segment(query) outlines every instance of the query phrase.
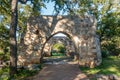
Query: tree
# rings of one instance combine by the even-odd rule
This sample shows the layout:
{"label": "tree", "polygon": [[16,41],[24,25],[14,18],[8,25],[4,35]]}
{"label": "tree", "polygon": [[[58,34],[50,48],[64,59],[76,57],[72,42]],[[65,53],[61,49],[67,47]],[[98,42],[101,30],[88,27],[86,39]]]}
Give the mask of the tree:
{"label": "tree", "polygon": [[10,36],[10,73],[11,77],[15,76],[13,75],[16,74],[17,70],[17,45],[16,34],[18,19],[18,11],[17,13],[18,0],[12,0],[11,3],[11,19],[10,30],[10,34],[9,32]]}
{"label": "tree", "polygon": [[[16,35],[18,20],[18,9],[17,11],[18,6],[18,0],[12,0],[11,3],[11,17],[10,32],[10,73],[11,77],[15,76],[13,75],[16,74],[17,70],[17,44]],[[39,2],[43,2],[40,0],[33,0],[35,1],[31,0],[19,0],[19,2],[23,3],[24,5],[27,1],[31,1],[32,4],[33,2],[33,11],[36,11],[33,13],[38,13],[35,15],[38,15],[39,9],[42,7],[38,5],[42,4]]]}
{"label": "tree", "polygon": [[[30,14],[40,15],[39,14],[40,12],[39,11],[43,5],[42,1],[40,0],[11,0],[11,8],[10,5],[10,1],[8,0],[2,0],[4,1],[0,1],[0,22],[1,20],[0,29],[0,49],[2,46],[4,51],[6,50],[4,49],[8,46],[8,43],[9,45],[8,40],[10,40],[10,75],[13,76],[17,71],[17,40],[16,33],[20,33],[25,32],[22,30],[25,30],[26,25],[26,21],[29,16],[25,16],[28,15],[26,12],[22,12],[22,14],[20,10],[17,10],[18,2],[23,3],[21,4],[25,4],[28,2],[26,1],[30,1],[31,3],[31,4],[27,5],[29,7],[26,9],[30,8],[33,10],[28,12],[32,12]],[[32,6],[30,5],[32,4],[35,6]],[[11,15],[11,19],[10,21],[10,17]],[[19,14],[19,19],[18,17]],[[6,43],[7,45],[5,45]]]}

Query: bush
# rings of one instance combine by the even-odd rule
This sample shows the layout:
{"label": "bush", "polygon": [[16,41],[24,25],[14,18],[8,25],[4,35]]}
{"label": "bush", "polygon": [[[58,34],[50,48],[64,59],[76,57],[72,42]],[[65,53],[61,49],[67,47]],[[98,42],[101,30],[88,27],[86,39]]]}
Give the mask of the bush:
{"label": "bush", "polygon": [[8,80],[9,78],[9,68],[10,67],[6,66],[1,69],[0,70],[0,80]]}
{"label": "bush", "polygon": [[109,52],[106,50],[102,50],[101,53],[102,53],[102,57],[105,58],[109,56]]}
{"label": "bush", "polygon": [[102,49],[102,53],[103,57],[110,55],[118,56],[120,53],[120,41],[119,37],[115,38],[117,37],[114,37],[109,40],[105,40],[101,42],[102,44],[101,45]]}
{"label": "bush", "polygon": [[60,43],[57,43],[53,45],[53,50],[51,51],[54,51],[58,53],[65,53],[65,46],[64,45]]}
{"label": "bush", "polygon": [[65,48],[61,46],[59,48],[59,52],[61,53],[65,53]]}

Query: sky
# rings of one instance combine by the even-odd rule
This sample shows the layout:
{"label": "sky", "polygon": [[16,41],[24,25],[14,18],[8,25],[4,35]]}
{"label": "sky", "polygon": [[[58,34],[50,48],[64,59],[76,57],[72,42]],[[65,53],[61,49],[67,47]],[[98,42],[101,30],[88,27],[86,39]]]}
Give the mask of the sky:
{"label": "sky", "polygon": [[[47,8],[42,8],[41,14],[44,15],[53,15],[54,13],[54,2],[48,2],[50,3],[45,3],[46,7]],[[67,15],[66,11],[64,14],[62,14],[62,12],[61,10],[60,15],[61,15]]]}
{"label": "sky", "polygon": [[[48,3],[44,3],[46,4],[46,8],[42,8],[41,14],[44,15],[53,15],[54,13],[54,2],[50,2]],[[59,33],[54,36],[67,36],[63,34],[61,34],[63,33]]]}
{"label": "sky", "polygon": [[42,8],[41,14],[44,15],[53,15],[54,7],[54,3],[52,2],[48,2],[50,3],[44,3],[46,4],[46,8]]}

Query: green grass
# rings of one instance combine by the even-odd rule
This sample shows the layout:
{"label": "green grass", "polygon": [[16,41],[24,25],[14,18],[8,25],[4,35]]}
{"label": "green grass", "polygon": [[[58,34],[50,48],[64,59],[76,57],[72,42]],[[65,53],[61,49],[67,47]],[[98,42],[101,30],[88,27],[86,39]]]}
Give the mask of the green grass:
{"label": "green grass", "polygon": [[13,77],[18,80],[21,80],[27,77],[35,75],[38,71],[36,70],[29,70],[23,69],[25,70],[18,70],[18,74],[17,74]]}
{"label": "green grass", "polygon": [[[19,69],[21,70],[17,70],[17,74],[15,74],[13,79],[16,80],[24,80],[24,78],[26,78],[30,76],[32,76],[38,73],[40,71],[38,70],[33,70],[23,69]],[[9,67],[7,66],[1,69],[0,70],[0,80],[9,80],[10,77],[9,77]],[[41,69],[42,67],[41,63],[39,66],[38,64],[38,68]],[[8,76],[5,76],[3,77],[1,76],[5,74],[7,74]]]}
{"label": "green grass", "polygon": [[53,57],[54,56],[65,56],[65,54],[61,53],[51,53]]}
{"label": "green grass", "polygon": [[116,57],[115,57],[111,56],[113,57],[103,58],[102,64],[101,65],[91,69],[90,68],[80,67],[80,68],[84,73],[89,74],[106,74],[104,75],[110,74],[114,74],[118,76],[120,76],[120,58]]}
{"label": "green grass", "polygon": [[[15,80],[23,80],[28,77],[31,76],[32,76],[38,73],[40,71],[38,70],[32,70],[24,69],[20,69],[22,70],[18,70],[17,74],[13,77],[15,77]],[[42,64],[41,64],[37,66],[40,68],[38,69],[42,69]]]}
{"label": "green grass", "polygon": [[[25,69],[21,70],[18,70],[17,74],[14,75],[14,79],[17,80],[21,80],[27,77],[35,75],[38,71],[39,70],[30,70]],[[0,69],[0,80],[8,80],[9,79],[9,67],[4,67],[6,68]],[[8,76],[6,76],[2,77],[3,74],[7,74]]]}

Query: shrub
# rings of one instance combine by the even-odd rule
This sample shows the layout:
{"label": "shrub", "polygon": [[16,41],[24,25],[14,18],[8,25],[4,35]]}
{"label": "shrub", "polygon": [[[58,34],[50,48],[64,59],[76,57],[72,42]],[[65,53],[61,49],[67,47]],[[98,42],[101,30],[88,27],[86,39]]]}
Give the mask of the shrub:
{"label": "shrub", "polygon": [[109,52],[106,50],[102,50],[101,53],[102,53],[102,57],[105,58],[109,56]]}
{"label": "shrub", "polygon": [[51,50],[59,53],[65,53],[65,46],[64,45],[60,43],[57,43],[53,45],[53,50]]}
{"label": "shrub", "polygon": [[101,42],[102,52],[103,57],[110,55],[118,56],[120,53],[120,37],[113,37],[109,40],[105,40]]}

